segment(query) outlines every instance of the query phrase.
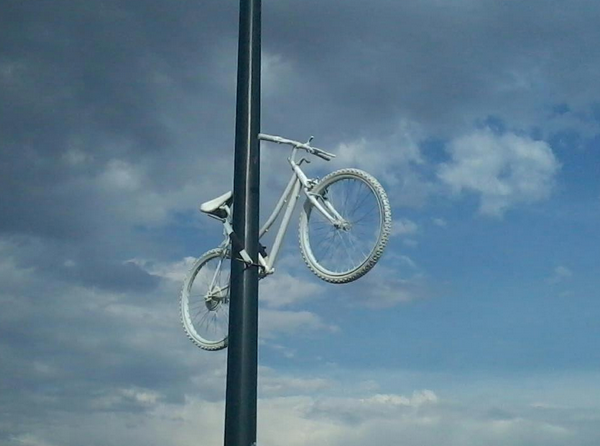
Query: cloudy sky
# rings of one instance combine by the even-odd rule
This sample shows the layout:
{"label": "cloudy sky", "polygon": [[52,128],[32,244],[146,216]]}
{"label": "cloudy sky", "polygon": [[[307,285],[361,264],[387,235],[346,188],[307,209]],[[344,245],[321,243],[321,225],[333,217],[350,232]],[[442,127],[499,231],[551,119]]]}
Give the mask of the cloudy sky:
{"label": "cloudy sky", "polygon": [[[345,285],[327,285],[302,266],[293,225],[275,275],[261,283],[259,445],[376,445],[465,446],[596,446],[600,440],[600,280],[598,222],[600,218],[600,7],[596,1],[511,0],[405,1],[263,0],[262,131],[303,140],[315,134],[315,145],[339,154],[330,164],[316,159],[308,169],[314,177],[341,167],[360,167],[379,177],[393,203],[394,235],[380,264],[360,281]],[[191,260],[219,243],[220,225],[197,212],[198,204],[232,188],[238,1],[32,1],[7,0],[0,7],[0,442],[1,446],[222,445],[226,352],[202,352],[187,340],[178,322],[178,292]],[[263,210],[272,205],[289,172],[282,147],[262,146]]]}

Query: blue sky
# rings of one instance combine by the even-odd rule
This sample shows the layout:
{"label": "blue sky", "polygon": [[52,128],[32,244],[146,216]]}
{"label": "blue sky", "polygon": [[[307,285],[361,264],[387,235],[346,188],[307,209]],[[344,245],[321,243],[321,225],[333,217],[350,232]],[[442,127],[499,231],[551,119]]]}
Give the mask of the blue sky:
{"label": "blue sky", "polygon": [[[315,134],[314,144],[339,156],[328,164],[317,159],[305,170],[316,177],[343,167],[359,167],[379,178],[389,194],[394,219],[393,236],[381,262],[361,280],[343,286],[323,283],[304,266],[299,252],[294,218],[275,274],[261,283],[259,417],[258,441],[262,445],[378,445],[521,446],[596,446],[600,440],[599,268],[600,172],[599,6],[593,1],[370,1],[263,1],[262,131],[301,140]],[[188,342],[178,320],[178,293],[193,259],[220,243],[219,223],[199,214],[197,205],[232,188],[238,2],[147,2],[102,1],[91,4],[7,2],[0,7],[0,351],[0,444],[10,446],[222,444],[226,352],[203,352]],[[278,146],[262,146],[262,218],[290,177],[285,150]]]}

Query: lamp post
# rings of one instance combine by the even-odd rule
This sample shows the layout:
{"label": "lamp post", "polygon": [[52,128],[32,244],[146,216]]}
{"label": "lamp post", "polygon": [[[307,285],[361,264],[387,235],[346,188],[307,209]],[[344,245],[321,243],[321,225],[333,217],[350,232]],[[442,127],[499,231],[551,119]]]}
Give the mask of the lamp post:
{"label": "lamp post", "polygon": [[[252,259],[257,259],[259,222],[259,167],[260,163],[258,134],[260,130],[260,75],[261,53],[261,0],[240,0],[237,94],[235,138],[234,190],[233,197],[233,228],[243,247]],[[257,400],[258,298],[258,268],[238,261],[240,246],[232,245],[230,289],[230,307],[228,343],[225,425],[225,446],[250,446],[256,444]]]}

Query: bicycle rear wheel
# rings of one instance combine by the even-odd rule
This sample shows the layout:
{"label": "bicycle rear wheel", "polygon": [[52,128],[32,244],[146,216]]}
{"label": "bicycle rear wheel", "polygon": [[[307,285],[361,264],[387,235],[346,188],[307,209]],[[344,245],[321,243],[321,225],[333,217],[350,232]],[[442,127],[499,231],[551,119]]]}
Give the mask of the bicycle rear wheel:
{"label": "bicycle rear wheel", "polygon": [[372,269],[382,255],[388,240],[391,228],[391,211],[388,198],[383,188],[377,180],[366,172],[356,169],[343,169],[331,173],[322,179],[312,191],[321,204],[340,220],[341,224],[334,225],[307,199],[301,213],[299,231],[299,239],[301,252],[307,266],[321,279],[333,283],[346,283],[358,279]]}
{"label": "bicycle rear wheel", "polygon": [[227,346],[229,315],[229,304],[230,294],[229,290],[230,268],[228,250],[219,248],[208,251],[196,260],[184,282],[180,298],[181,319],[185,332],[193,343],[205,350],[220,350]]}

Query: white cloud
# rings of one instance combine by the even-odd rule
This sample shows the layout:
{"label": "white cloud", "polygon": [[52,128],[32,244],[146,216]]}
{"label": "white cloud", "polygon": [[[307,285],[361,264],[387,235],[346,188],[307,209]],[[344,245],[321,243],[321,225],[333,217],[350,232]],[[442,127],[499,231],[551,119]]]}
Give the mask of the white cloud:
{"label": "white cloud", "polygon": [[324,287],[313,280],[308,280],[295,277],[282,270],[278,270],[275,274],[269,276],[262,281],[260,285],[260,300],[265,303],[268,307],[275,308],[279,308],[296,304],[314,299],[323,293]]}
{"label": "white cloud", "polygon": [[353,141],[342,142],[335,152],[337,156],[335,161],[351,166],[359,166],[375,176],[379,175],[384,176],[392,183],[397,183],[397,177],[393,172],[396,168],[413,163],[419,164],[424,163],[418,143],[421,131],[416,124],[406,121],[401,121],[396,128],[396,132],[384,140],[368,139],[363,138]]}
{"label": "white cloud", "polygon": [[[562,422],[573,426],[573,420],[554,421],[520,417],[504,420],[489,419],[480,413],[464,413],[458,407],[440,405],[434,392],[429,395],[433,400],[418,402],[412,400],[430,391],[422,391],[407,397],[400,395],[384,395],[365,398],[338,398],[310,396],[295,396],[260,398],[258,404],[258,444],[265,446],[277,446],[284,444],[291,446],[358,446],[375,443],[380,446],[397,446],[400,438],[407,444],[425,446],[465,446],[482,444],[497,446],[565,446],[575,444],[588,444],[597,429],[585,434],[563,427]],[[31,432],[16,437],[9,445],[22,446],[82,445],[91,438],[100,438],[107,444],[144,444],[149,445],[170,444],[181,446],[198,443],[205,445],[222,443],[224,405],[222,401],[211,403],[191,395],[183,405],[158,403],[153,410],[140,413],[124,413],[100,412],[92,414],[72,414],[68,419],[56,413],[53,417],[57,428],[41,425],[31,426]]]}
{"label": "white cloud", "polygon": [[[209,154],[202,156],[192,156],[193,151],[181,156],[180,162],[173,165],[170,173],[178,180],[171,185],[168,179],[161,183],[157,179],[157,167],[151,159],[140,159],[135,162],[117,158],[110,160],[97,171],[96,176],[85,176],[73,181],[68,187],[75,188],[90,189],[96,201],[101,202],[104,215],[110,216],[110,223],[117,221],[128,224],[159,225],[170,223],[174,214],[182,211],[197,210],[200,203],[219,195],[230,189],[231,161],[227,156],[214,157]],[[80,168],[92,157],[81,153],[79,149],[71,149],[65,156],[65,162],[75,168]],[[97,151],[112,150],[127,151],[127,146],[122,147],[118,144],[109,144],[108,147],[100,147]]]}
{"label": "white cloud", "polygon": [[91,157],[82,150],[78,148],[71,148],[64,153],[62,158],[65,163],[71,166],[78,166],[86,163]]}
{"label": "white cloud", "polygon": [[124,263],[133,263],[152,275],[180,283],[182,283],[195,260],[194,258],[188,256],[179,261],[169,262],[147,260],[149,259],[133,258]]}
{"label": "white cloud", "polygon": [[333,324],[327,324],[317,315],[308,311],[296,311],[278,310],[266,308],[260,310],[259,317],[259,328],[261,336],[267,338],[274,338],[278,334],[298,334],[311,335],[315,332],[338,332],[340,328]]}
{"label": "white cloud", "polygon": [[371,138],[361,138],[342,142],[333,151],[337,156],[335,160],[336,167],[357,167],[366,171],[376,178],[387,187],[388,196],[392,205],[421,206],[432,191],[433,185],[422,178],[415,166],[424,166],[426,162],[422,155],[419,142],[423,137],[423,133],[417,123],[401,120],[395,127],[395,132]]}
{"label": "white cloud", "polygon": [[100,182],[104,188],[120,191],[136,191],[141,187],[143,174],[139,166],[135,166],[125,161],[116,159],[110,161],[103,172],[100,177]]}
{"label": "white cloud", "polygon": [[426,286],[425,276],[416,263],[409,256],[389,252],[379,261],[375,268],[362,278],[351,288],[348,294],[354,298],[344,300],[358,305],[373,309],[380,309],[393,307],[400,304],[410,302],[424,297]]}
{"label": "white cloud", "polygon": [[393,394],[376,394],[368,398],[361,399],[360,402],[368,406],[379,406],[383,407],[405,406],[418,407],[424,404],[434,404],[438,402],[438,397],[432,390],[424,390],[422,391],[415,391],[411,397]]}
{"label": "white cloud", "polygon": [[16,445],[23,446],[55,446],[57,443],[51,443],[44,440],[32,434],[28,433],[13,437],[12,440]]}
{"label": "white cloud", "polygon": [[464,191],[480,194],[480,209],[481,214],[500,216],[509,208],[519,203],[530,203],[547,198],[550,194],[555,175],[561,166],[547,143],[509,133],[502,135],[495,135],[489,130],[480,130],[465,136],[458,138],[451,142],[448,149],[452,159],[449,163],[442,164],[438,170],[438,176],[456,195]]}
{"label": "white cloud", "polygon": [[419,228],[417,224],[411,220],[405,218],[401,218],[393,221],[392,232],[392,236],[407,236],[416,234],[418,232]]}
{"label": "white cloud", "polygon": [[564,266],[558,265],[560,266],[555,267],[551,276],[548,280],[548,283],[553,284],[557,284],[564,281],[569,279],[573,276],[573,272],[568,268]]}
{"label": "white cloud", "polygon": [[[286,358],[291,359],[295,357],[297,353],[296,349],[288,347],[289,346],[273,343],[275,342],[268,342],[270,343],[266,344],[269,348],[279,353]],[[265,344],[263,340],[262,344]]]}
{"label": "white cloud", "polygon": [[285,91],[286,87],[293,83],[295,74],[293,64],[291,60],[285,58],[280,54],[276,54],[263,51],[261,59],[261,84],[263,93],[265,97],[274,96],[281,91]]}
{"label": "white cloud", "polygon": [[335,386],[335,382],[329,379],[320,377],[311,377],[311,378],[282,374],[269,367],[259,367],[259,392],[262,397],[266,396],[270,397],[288,395],[311,394],[325,390]]}
{"label": "white cloud", "polygon": [[[366,386],[361,381],[339,382],[327,376],[311,376],[282,373],[274,369],[261,367],[259,371],[258,430],[257,443],[264,446],[292,445],[341,446],[362,446],[369,443],[384,446],[397,446],[399,437],[409,445],[432,446],[446,445],[453,446],[487,445],[496,446],[568,446],[576,444],[593,444],[599,433],[596,403],[568,407],[554,405],[563,390],[549,393],[539,390],[549,399],[545,404],[532,403],[522,391],[522,382],[508,383],[508,391],[519,389],[519,398],[503,401],[499,410],[498,401],[473,397],[489,391],[487,384],[478,384],[475,393],[469,393],[468,386],[454,383],[450,392],[418,388],[401,393],[379,391],[376,381]],[[26,430],[9,440],[8,446],[72,446],[84,444],[86,440],[100,438],[105,444],[188,445],[201,440],[201,444],[218,444],[223,442],[224,400],[207,401],[199,386],[204,375],[210,386],[222,387],[225,379],[222,368],[216,369],[209,367],[196,377],[193,386],[188,386],[184,401],[175,403],[166,401],[150,390],[134,388],[117,389],[105,397],[104,410],[88,413],[59,411],[50,413],[45,423],[25,424]],[[123,409],[123,403],[132,405],[140,410],[111,410],[112,406]],[[506,396],[501,385],[493,393]],[[590,382],[597,382],[597,376],[592,376]]]}
{"label": "white cloud", "polygon": [[447,226],[447,221],[441,218],[433,218],[432,220],[435,225],[440,227],[444,227]]}
{"label": "white cloud", "polygon": [[159,393],[144,389],[128,388],[123,388],[121,389],[117,389],[109,393],[92,399],[90,406],[92,410],[109,411],[116,410],[124,405],[127,405],[140,408],[151,408],[156,405],[159,399]]}

